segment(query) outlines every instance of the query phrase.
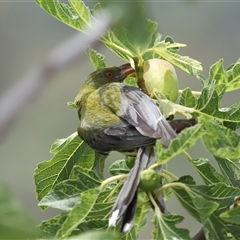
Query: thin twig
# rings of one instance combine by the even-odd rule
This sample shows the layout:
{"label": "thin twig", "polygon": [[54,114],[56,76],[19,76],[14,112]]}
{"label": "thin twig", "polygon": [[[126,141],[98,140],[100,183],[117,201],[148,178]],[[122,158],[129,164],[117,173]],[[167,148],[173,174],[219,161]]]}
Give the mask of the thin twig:
{"label": "thin twig", "polygon": [[0,140],[4,139],[3,138],[3,134],[7,132],[18,113],[25,104],[35,98],[52,78],[56,74],[62,70],[63,68],[68,66],[79,58],[85,51],[86,47],[92,44],[97,43],[100,38],[104,33],[109,26],[111,22],[111,18],[107,11],[102,14],[99,14],[96,21],[95,20],[92,27],[86,29],[87,34],[78,33],[74,35],[53,49],[47,57],[45,62],[42,65],[32,68],[27,74],[17,81],[17,83],[8,90],[1,96],[0,101]]}

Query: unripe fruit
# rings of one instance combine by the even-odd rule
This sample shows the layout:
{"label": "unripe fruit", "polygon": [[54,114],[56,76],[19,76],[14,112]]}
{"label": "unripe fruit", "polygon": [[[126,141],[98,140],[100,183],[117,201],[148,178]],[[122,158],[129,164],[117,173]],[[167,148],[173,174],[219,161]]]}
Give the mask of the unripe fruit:
{"label": "unripe fruit", "polygon": [[125,159],[127,167],[130,169],[132,169],[132,168],[134,165],[135,161],[135,157],[128,156],[127,155]]}
{"label": "unripe fruit", "polygon": [[160,183],[160,178],[156,171],[152,169],[147,169],[143,171],[142,171],[140,175],[140,181],[139,186],[143,191],[147,192],[155,190],[159,185]]}
{"label": "unripe fruit", "polygon": [[145,61],[143,65],[143,80],[144,78],[146,88],[150,94],[152,94],[154,88],[158,90],[159,92],[168,97],[169,101],[176,102],[178,95],[178,89],[179,91],[177,75],[174,68],[172,64],[164,60],[160,59],[151,59],[146,61]]}

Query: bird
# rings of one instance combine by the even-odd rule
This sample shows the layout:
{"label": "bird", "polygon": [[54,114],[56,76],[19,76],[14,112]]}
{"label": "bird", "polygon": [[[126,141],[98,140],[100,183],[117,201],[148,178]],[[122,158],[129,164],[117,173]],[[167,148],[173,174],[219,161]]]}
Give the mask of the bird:
{"label": "bird", "polygon": [[137,204],[137,194],[140,177],[140,173],[153,161],[154,155],[154,151],[153,147],[158,139],[164,147],[168,147],[171,141],[178,136],[177,134],[166,119],[165,119],[156,103],[147,95],[140,88],[124,83],[124,79],[129,75],[133,74],[135,71],[128,63],[120,66],[105,67],[92,72],[86,79],[83,84],[74,101],[77,107],[79,122],[77,130],[79,137],[83,140],[93,149],[97,152],[103,155],[107,155],[112,151],[117,151],[126,155],[137,154],[135,162],[133,167],[130,171],[114,204],[109,219],[109,226],[115,226],[122,220],[122,231],[126,232],[130,230],[133,224],[135,211]]}

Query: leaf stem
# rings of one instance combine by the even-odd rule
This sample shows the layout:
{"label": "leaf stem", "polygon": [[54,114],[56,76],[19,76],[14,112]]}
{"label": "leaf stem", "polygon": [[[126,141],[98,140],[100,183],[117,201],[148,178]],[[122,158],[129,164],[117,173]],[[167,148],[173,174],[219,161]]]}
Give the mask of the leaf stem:
{"label": "leaf stem", "polygon": [[[191,91],[193,95],[198,97],[202,94],[201,93],[200,91]],[[179,92],[178,90],[179,95],[183,93],[182,92],[185,90],[179,89]]]}
{"label": "leaf stem", "polygon": [[153,169],[158,167],[163,164],[161,163],[156,163],[152,165],[147,169]]}
{"label": "leaf stem", "polygon": [[154,208],[155,214],[159,217],[161,217],[161,213],[162,214],[153,196],[151,192],[148,192],[147,194],[149,199],[152,204]]}
{"label": "leaf stem", "polygon": [[163,173],[159,173],[158,175],[162,178],[164,178],[167,183],[170,183],[171,181],[168,175],[167,175]]}
{"label": "leaf stem", "polygon": [[155,196],[159,196],[162,192],[163,193],[164,190],[170,187],[170,188],[175,187],[180,187],[184,189],[185,191],[190,192],[190,189],[184,184],[180,182],[171,182],[173,183],[168,183],[164,185],[160,188],[158,190],[155,195]]}
{"label": "leaf stem", "polygon": [[109,200],[116,191],[118,187],[119,188],[122,184],[122,182],[118,182],[120,183],[116,184],[116,186],[112,189],[110,193],[107,197],[103,202],[107,202],[108,200],[108,198]]}
{"label": "leaf stem", "polygon": [[122,174],[120,175],[115,176],[105,179],[107,180],[104,180],[100,186],[100,190],[102,190],[105,186],[114,181],[126,178],[127,176],[127,174]]}
{"label": "leaf stem", "polygon": [[178,177],[169,171],[165,169],[163,169],[162,172],[163,173],[165,174],[174,180],[178,180]]}
{"label": "leaf stem", "polygon": [[194,112],[207,117],[210,119],[210,118],[216,120],[220,121],[221,122],[226,121],[230,121],[235,123],[239,123],[239,120],[238,119],[234,120],[236,119],[231,119],[231,120],[226,118],[222,118],[215,115],[211,115],[207,113],[203,112],[200,111],[205,107],[202,107],[202,109],[195,109],[194,107]]}
{"label": "leaf stem", "polygon": [[123,48],[118,45],[117,45],[114,43],[109,41],[107,38],[103,37],[102,40],[102,42],[106,44],[108,46],[119,51],[124,54],[132,58],[135,56],[129,51]]}
{"label": "leaf stem", "polygon": [[177,155],[181,154],[179,153],[176,154],[170,157],[168,157],[162,161],[161,162],[157,162],[151,165],[148,169],[153,169],[157,168],[162,165],[166,163],[170,160]]}
{"label": "leaf stem", "polygon": [[181,152],[184,154],[189,162],[192,162],[192,158],[188,152],[186,151]]}

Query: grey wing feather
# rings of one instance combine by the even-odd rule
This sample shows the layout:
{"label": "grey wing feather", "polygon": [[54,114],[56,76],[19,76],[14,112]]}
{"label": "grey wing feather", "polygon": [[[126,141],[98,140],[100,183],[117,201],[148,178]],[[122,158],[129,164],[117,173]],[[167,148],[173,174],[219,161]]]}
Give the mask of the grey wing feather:
{"label": "grey wing feather", "polygon": [[123,89],[123,112],[121,117],[128,121],[131,124],[142,134],[149,137],[161,140],[161,141],[164,146],[168,146],[171,140],[177,136],[175,132],[161,113],[158,107],[151,99],[139,89],[131,86],[125,85]]}

